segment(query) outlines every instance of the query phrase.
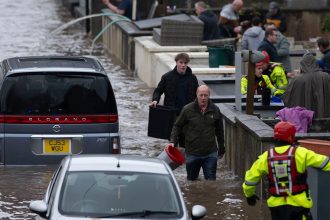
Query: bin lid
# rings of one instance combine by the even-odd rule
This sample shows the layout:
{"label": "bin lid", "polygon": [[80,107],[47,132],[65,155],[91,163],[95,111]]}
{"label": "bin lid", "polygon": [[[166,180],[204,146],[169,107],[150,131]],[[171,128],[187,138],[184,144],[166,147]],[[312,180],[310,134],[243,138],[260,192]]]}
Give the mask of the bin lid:
{"label": "bin lid", "polygon": [[205,45],[209,47],[219,47],[227,45],[234,45],[235,47],[236,42],[236,38],[226,38],[222,39],[217,39],[204,41],[200,42],[203,44],[201,45]]}

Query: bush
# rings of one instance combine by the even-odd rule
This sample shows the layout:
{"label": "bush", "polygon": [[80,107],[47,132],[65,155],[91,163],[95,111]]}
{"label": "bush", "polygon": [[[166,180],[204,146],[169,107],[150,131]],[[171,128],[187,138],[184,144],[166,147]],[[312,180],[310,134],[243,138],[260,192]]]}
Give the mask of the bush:
{"label": "bush", "polygon": [[321,28],[322,32],[326,33],[330,33],[330,17],[329,15],[327,16],[322,20],[321,24]]}

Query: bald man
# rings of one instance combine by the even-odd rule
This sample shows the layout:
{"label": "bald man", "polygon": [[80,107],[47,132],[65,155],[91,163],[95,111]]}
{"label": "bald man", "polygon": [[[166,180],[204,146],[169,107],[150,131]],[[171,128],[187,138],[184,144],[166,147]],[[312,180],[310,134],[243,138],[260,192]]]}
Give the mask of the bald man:
{"label": "bald man", "polygon": [[195,101],[184,106],[172,129],[170,140],[173,146],[176,146],[178,141],[178,136],[182,133],[184,133],[187,178],[189,180],[198,180],[200,169],[203,168],[204,179],[209,180],[216,180],[217,160],[222,158],[225,152],[224,141],[224,134],[222,116],[219,109],[210,99],[210,93],[209,89],[205,84],[198,87],[196,94],[197,97]]}
{"label": "bald man", "polygon": [[233,2],[225,5],[222,9],[220,13],[219,20],[219,25],[220,33],[221,37],[226,38],[236,37],[240,34],[241,30],[241,26],[239,26],[239,11],[242,9],[243,5],[243,1],[241,0],[234,0]]}

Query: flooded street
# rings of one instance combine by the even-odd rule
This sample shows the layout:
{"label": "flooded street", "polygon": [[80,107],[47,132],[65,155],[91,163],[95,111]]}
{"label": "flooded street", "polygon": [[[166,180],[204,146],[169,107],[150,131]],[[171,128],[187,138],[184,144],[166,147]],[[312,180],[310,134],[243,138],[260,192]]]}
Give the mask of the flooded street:
{"label": "flooded street", "polygon": [[[51,31],[73,19],[70,14],[53,0],[45,0],[41,1],[35,0],[2,0],[0,6],[1,17],[0,22],[1,27],[0,34],[0,59],[16,56],[37,55],[89,55],[93,39],[85,33],[84,29],[78,25],[74,25],[54,36],[48,35]],[[148,107],[152,91],[142,81],[135,77],[117,62],[106,54],[101,44],[96,44],[92,54],[100,59],[108,74],[113,86],[117,100],[119,114],[122,149],[123,154],[137,154],[155,157],[161,153],[167,141],[153,138],[147,137]],[[247,206],[241,190],[241,182],[227,168],[224,164],[220,161],[217,176],[217,181],[202,181],[190,182],[186,181],[184,165],[174,171],[180,185],[189,208],[195,204],[204,205],[208,211],[206,219],[270,219],[267,208],[264,203],[259,202],[255,208]],[[32,219],[35,215],[31,213],[27,207],[31,200],[42,199],[55,166],[39,166],[9,167],[0,166],[0,219]]]}

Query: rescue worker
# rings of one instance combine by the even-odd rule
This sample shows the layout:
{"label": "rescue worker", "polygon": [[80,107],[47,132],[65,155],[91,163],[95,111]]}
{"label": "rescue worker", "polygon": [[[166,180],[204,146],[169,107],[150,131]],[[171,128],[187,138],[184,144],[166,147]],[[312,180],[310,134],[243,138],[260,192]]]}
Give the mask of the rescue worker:
{"label": "rescue worker", "polygon": [[[273,94],[276,92],[276,89],[272,84],[268,76],[262,74],[263,69],[262,68],[262,63],[258,63],[256,64],[255,73],[255,81],[254,88],[255,94],[260,95],[262,94],[262,90],[266,88],[270,89],[272,95]],[[247,94],[247,90],[248,80],[246,75],[244,75],[241,80],[241,94]]]}
{"label": "rescue worker", "polygon": [[271,215],[273,220],[312,219],[310,209],[313,204],[310,194],[307,182],[307,167],[313,167],[325,171],[330,171],[329,157],[324,155],[319,154],[300,146],[295,146],[295,135],[296,131],[295,127],[292,123],[281,121],[275,125],[274,130],[275,147],[268,150],[258,157],[249,170],[245,173],[245,180],[242,186],[248,204],[254,206],[258,197],[255,193],[256,186],[261,180],[264,175],[268,175],[268,191],[270,196],[267,200],[267,204],[270,209]]}
{"label": "rescue worker", "polygon": [[276,96],[282,96],[288,86],[288,82],[286,74],[283,65],[280,63],[270,62],[270,58],[267,52],[262,50],[262,54],[266,57],[257,65],[260,65],[263,70],[263,74],[268,76],[270,78],[272,85],[276,88],[276,92],[274,92],[275,97]]}

